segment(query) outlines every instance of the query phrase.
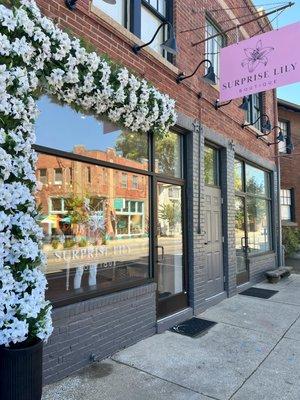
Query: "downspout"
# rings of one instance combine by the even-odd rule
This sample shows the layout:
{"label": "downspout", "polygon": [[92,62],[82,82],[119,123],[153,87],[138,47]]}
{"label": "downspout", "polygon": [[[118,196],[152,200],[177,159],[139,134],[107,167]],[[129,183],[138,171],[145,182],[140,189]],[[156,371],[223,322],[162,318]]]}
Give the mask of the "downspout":
{"label": "downspout", "polygon": [[[275,148],[275,158],[277,177],[277,197],[276,201],[277,205],[277,213],[278,229],[274,231],[278,231],[277,240],[277,266],[279,267],[285,265],[284,253],[283,249],[282,240],[282,235],[281,212],[281,203],[280,199],[281,181],[281,173],[280,158],[278,148],[278,144]],[[274,113],[275,117],[276,125],[278,125],[278,106],[277,95],[276,90],[273,90],[274,106]]]}

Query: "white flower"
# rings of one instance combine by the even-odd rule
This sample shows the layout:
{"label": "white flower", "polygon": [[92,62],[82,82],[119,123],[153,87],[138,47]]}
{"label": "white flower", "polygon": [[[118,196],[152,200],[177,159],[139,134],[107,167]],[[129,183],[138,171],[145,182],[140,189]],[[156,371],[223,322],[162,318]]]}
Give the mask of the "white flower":
{"label": "white flower", "polygon": [[[112,69],[107,61],[94,52],[89,54],[78,39],[71,38],[54,24],[50,19],[42,15],[34,0],[21,0],[21,7],[11,10],[0,4],[0,23],[3,28],[0,35],[0,56],[15,59],[13,66],[0,65],[0,111],[11,123],[14,128],[0,129],[0,323],[0,345],[8,346],[12,343],[23,342],[33,332],[40,340],[46,340],[52,334],[51,309],[50,304],[45,300],[46,278],[41,270],[44,266],[45,258],[39,247],[42,231],[38,224],[34,193],[37,188],[34,168],[37,156],[31,146],[35,143],[34,123],[39,115],[35,100],[30,96],[39,86],[41,73],[48,84],[47,91],[62,101],[85,109],[88,113],[105,114],[114,122],[121,122],[133,131],[145,131],[162,132],[176,121],[175,102],[129,72],[126,68]],[[102,212],[91,212],[87,225],[92,230],[103,230],[105,224]],[[22,268],[18,272],[18,265],[22,261]],[[28,318],[35,321],[28,324]]]}

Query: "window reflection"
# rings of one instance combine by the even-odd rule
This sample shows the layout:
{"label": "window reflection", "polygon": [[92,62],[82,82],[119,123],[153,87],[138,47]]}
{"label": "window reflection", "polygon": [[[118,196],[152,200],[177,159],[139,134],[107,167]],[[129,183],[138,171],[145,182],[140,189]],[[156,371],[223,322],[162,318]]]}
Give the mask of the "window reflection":
{"label": "window reflection", "polygon": [[[128,283],[147,278],[149,273],[148,201],[148,177],[137,174],[127,173],[127,179],[131,182],[133,178],[138,180],[138,187],[130,185],[122,187],[122,173],[115,170],[49,155],[39,154],[37,165],[37,176],[39,190],[36,195],[37,203],[40,207],[42,216],[40,222],[44,232],[43,249],[47,258],[47,271],[49,282],[48,296],[53,300],[62,300],[80,293],[109,289]],[[44,176],[44,170],[48,178],[47,182],[39,178]],[[60,180],[57,184],[57,170],[59,170]],[[70,171],[72,171],[72,178],[70,181]],[[122,157],[118,161],[122,163]]]}
{"label": "window reflection", "polygon": [[169,132],[163,136],[165,137],[155,137],[155,171],[163,174],[180,178],[182,176],[181,143],[181,136],[173,132]]}
{"label": "window reflection", "polygon": [[182,214],[182,187],[163,183],[158,183],[157,191],[158,197],[158,229],[157,233],[158,247],[161,251],[158,257],[158,274],[159,276],[158,283],[159,298],[164,299],[172,295],[183,292],[183,237]]}
{"label": "window reflection", "polygon": [[215,149],[211,147],[207,146],[205,146],[204,155],[204,170],[205,184],[208,185],[214,185],[214,186],[218,185],[218,151]]}
{"label": "window reflection", "polygon": [[[149,9],[142,5],[141,10],[141,40],[146,43],[150,42],[153,37],[154,33],[155,33],[162,22],[160,18],[156,17],[154,13],[152,13]],[[161,28],[156,37],[153,41],[149,46],[154,50],[163,55],[163,50],[160,45],[164,42],[164,30]]]}
{"label": "window reflection", "polygon": [[267,195],[268,193],[268,182],[267,178],[268,176],[266,172],[250,165],[246,164],[246,191],[253,194],[258,194]]}
{"label": "window reflection", "polygon": [[120,164],[120,157],[123,165],[145,170],[148,169],[148,135],[139,133],[129,132],[120,129],[110,123],[98,120],[94,117],[78,113],[66,105],[62,106],[47,96],[42,96],[37,103],[41,113],[36,124],[37,145],[61,150],[114,163]]}
{"label": "window reflection", "polygon": [[243,165],[241,161],[237,160],[235,160],[234,165],[234,180],[235,190],[238,191],[243,191],[243,186],[244,188],[243,181]]}
{"label": "window reflection", "polygon": [[247,201],[247,212],[248,234],[248,244],[250,253],[266,252],[270,250],[270,243],[269,210],[269,201],[255,197],[249,197]]}
{"label": "window reflection", "polygon": [[125,18],[125,14],[126,0],[117,0],[116,4],[110,4],[106,2],[103,0],[92,0],[92,4],[108,15],[120,24],[124,26],[125,26],[126,23]]}

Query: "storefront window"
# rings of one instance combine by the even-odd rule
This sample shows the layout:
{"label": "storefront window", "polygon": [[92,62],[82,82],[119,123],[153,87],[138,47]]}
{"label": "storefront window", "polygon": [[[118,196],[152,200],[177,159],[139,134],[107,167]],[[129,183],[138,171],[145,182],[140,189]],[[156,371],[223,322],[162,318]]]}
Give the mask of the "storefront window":
{"label": "storefront window", "polygon": [[207,185],[211,185],[216,186],[219,184],[218,180],[218,150],[214,148],[207,146],[205,146],[204,155],[204,170],[205,184]]}
{"label": "storefront window", "polygon": [[[77,113],[68,106],[62,106],[45,96],[37,102],[41,112],[36,128],[37,143],[34,147],[38,154],[38,159],[36,168],[37,186],[36,200],[41,212],[40,223],[44,233],[43,251],[47,259],[45,270],[49,283],[48,298],[56,305],[63,305],[83,299],[145,283],[154,276],[154,256],[149,254],[155,240],[150,245],[149,222],[159,220],[161,233],[170,237],[164,245],[176,254],[169,259],[183,271],[184,266],[181,247],[173,248],[177,242],[174,235],[182,235],[182,229],[177,214],[181,216],[182,195],[184,186],[182,175],[182,136],[170,131],[164,138],[156,138],[150,134],[133,133],[121,130],[115,126],[92,117]],[[169,178],[179,184],[163,184],[164,192],[158,199],[168,201],[163,211],[161,204],[157,209],[160,217],[154,219],[148,209],[155,201],[150,189],[153,182],[155,173],[165,181]],[[154,156],[150,164],[148,155],[153,152]],[[178,290],[184,286],[182,280]]]}
{"label": "storefront window", "polygon": [[172,132],[168,132],[163,138],[159,137],[155,137],[155,171],[162,174],[176,177],[181,179],[182,175],[182,164],[181,155],[182,153],[181,136],[177,134]]}
{"label": "storefront window", "polygon": [[[50,182],[46,184],[40,183],[36,197],[37,203],[41,210],[41,225],[44,232],[43,249],[47,259],[47,267],[46,271],[49,282],[48,297],[53,301],[60,301],[84,293],[114,288],[125,283],[129,284],[148,277],[149,265],[148,208],[148,181],[146,177],[138,192],[134,190],[135,200],[129,200],[133,194],[129,188],[126,193],[127,199],[123,197],[123,190],[115,176],[114,170],[106,168],[107,181],[103,181],[101,172],[102,168],[96,165],[86,167],[85,163],[70,160],[50,155],[39,154],[37,165],[39,169],[46,169],[49,173],[58,165],[63,165],[63,173],[72,166],[74,173],[74,182],[72,186],[66,181],[60,188]],[[92,185],[82,178],[87,167],[91,173]]]}
{"label": "storefront window", "polygon": [[[245,206],[239,207],[236,216],[236,221],[247,222],[241,231],[245,229],[243,236],[244,243],[243,246],[247,246],[247,250],[249,254],[262,253],[271,250],[272,246],[271,223],[271,209],[270,186],[270,173],[248,164],[241,160],[235,160],[235,189],[238,193],[238,199],[244,202]],[[235,239],[239,241],[240,237]]]}

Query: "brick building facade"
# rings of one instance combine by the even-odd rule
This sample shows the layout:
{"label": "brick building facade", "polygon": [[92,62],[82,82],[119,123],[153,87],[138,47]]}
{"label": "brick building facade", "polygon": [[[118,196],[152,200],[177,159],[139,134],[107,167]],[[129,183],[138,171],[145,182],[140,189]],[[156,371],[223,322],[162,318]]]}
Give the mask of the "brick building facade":
{"label": "brick building facade", "polygon": [[[251,118],[239,107],[242,99],[232,101],[229,105],[216,110],[214,105],[219,96],[218,86],[203,82],[204,67],[193,77],[177,85],[176,78],[181,71],[189,75],[201,60],[216,55],[203,43],[194,47],[190,44],[205,39],[205,30],[223,32],[257,10],[249,0],[182,1],[152,2],[132,0],[125,14],[130,14],[130,20],[123,22],[115,11],[110,15],[104,1],[78,0],[75,12],[67,9],[63,0],[46,1],[37,0],[44,14],[52,18],[62,27],[91,43],[100,52],[129,68],[175,99],[178,116],[177,124],[167,143],[149,137],[149,169],[145,172],[145,153],[139,157],[123,147],[118,163],[111,159],[103,160],[98,154],[114,154],[109,145],[93,152],[88,146],[80,155],[81,144],[85,142],[88,132],[82,131],[82,140],[76,142],[68,135],[70,147],[78,150],[69,153],[57,143],[42,142],[43,125],[38,128],[37,149],[40,153],[37,177],[41,181],[41,169],[59,169],[57,159],[66,159],[65,168],[72,168],[69,159],[84,165],[98,165],[108,169],[110,161],[114,171],[127,169],[128,174],[138,175],[149,189],[141,195],[145,204],[143,210],[144,226],[143,231],[116,234],[118,227],[138,226],[137,218],[127,211],[131,206],[128,189],[114,197],[94,182],[91,186],[93,194],[105,199],[110,211],[114,234],[106,233],[99,243],[94,244],[83,229],[77,241],[73,225],[65,236],[72,236],[72,248],[51,239],[45,245],[59,264],[49,275],[49,296],[51,300],[51,287],[65,292],[54,304],[54,332],[45,348],[44,361],[45,383],[55,381],[83,367],[95,359],[101,359],[118,350],[200,312],[228,296],[232,296],[263,278],[264,271],[278,265],[278,207],[276,147],[267,145],[267,141],[275,141],[273,135],[258,141],[259,125],[241,128],[245,120]],[[134,43],[142,43],[138,36],[145,38],[160,18],[170,20],[175,28],[179,50],[178,55],[166,58],[155,48],[146,47],[136,56],[131,48]],[[258,95],[259,115],[268,114],[272,126],[277,125],[277,103],[275,90]],[[266,18],[240,27],[239,37],[245,38],[270,29]],[[51,224],[50,237],[58,223],[50,214],[45,202],[43,211],[46,223]],[[235,43],[236,31],[222,36],[216,46]],[[58,217],[68,225],[69,214],[74,217],[67,208],[65,215]],[[55,188],[57,197],[68,197],[65,192],[60,194],[59,182]],[[118,210],[128,214],[128,223],[118,215]],[[127,162],[129,157],[139,161],[140,167]],[[89,249],[93,245],[93,250],[78,249],[84,242]],[[105,142],[110,134],[103,132],[101,139]],[[166,4],[166,13],[160,9],[160,3]],[[138,202],[140,194],[136,194],[130,199]],[[103,186],[110,182],[102,174]],[[144,21],[154,22],[145,29]],[[133,206],[137,215],[139,203]],[[67,172],[62,179],[71,179]],[[171,156],[173,166],[167,166]],[[87,171],[83,179],[90,179]],[[101,263],[97,258],[96,253],[101,255]]]}
{"label": "brick building facade", "polygon": [[[282,224],[286,226],[299,226],[300,220],[300,191],[299,184],[300,180],[299,163],[300,124],[300,106],[278,98],[278,112],[279,124],[287,137],[286,141],[279,147],[280,161],[281,197],[281,216]],[[288,147],[291,142],[293,145],[293,151]]]}

